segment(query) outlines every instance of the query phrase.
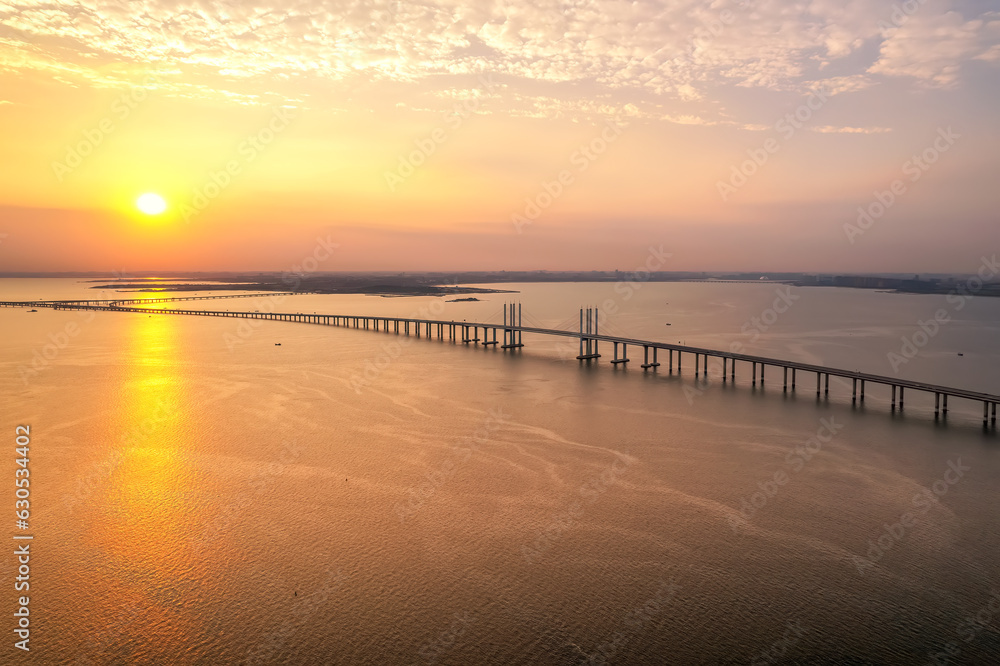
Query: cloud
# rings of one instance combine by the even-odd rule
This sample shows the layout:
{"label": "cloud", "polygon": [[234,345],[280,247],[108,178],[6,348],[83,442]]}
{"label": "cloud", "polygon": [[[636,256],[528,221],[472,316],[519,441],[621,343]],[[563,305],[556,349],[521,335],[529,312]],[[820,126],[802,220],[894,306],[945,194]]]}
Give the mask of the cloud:
{"label": "cloud", "polygon": [[867,127],[833,126],[825,125],[808,128],[811,131],[821,133],[839,133],[862,134],[875,134],[892,132],[892,128],[880,127]]}
{"label": "cloud", "polygon": [[[878,76],[908,77],[922,86],[947,87],[958,83],[962,63],[969,60],[1000,61],[1000,25],[996,12],[965,19],[944,0],[926,0],[897,27],[891,8],[864,0],[813,0],[801,4],[776,0],[685,0],[623,3],[610,0],[518,0],[502,3],[459,3],[454,0],[332,0],[250,0],[246,2],[141,0],[124,4],[102,0],[11,0],[0,6],[0,71],[34,70],[72,85],[122,87],[151,70],[161,75],[160,90],[177,96],[222,98],[240,104],[265,104],[276,98],[309,99],[362,86],[427,85],[433,80],[455,81],[455,88],[468,88],[460,79],[487,71],[505,79],[510,91],[541,100],[528,109],[512,97],[509,107],[512,114],[558,113],[561,104],[575,104],[564,92],[568,84],[582,86],[593,95],[613,94],[612,106],[649,98],[675,103],[664,118],[711,118],[698,104],[725,89],[809,90],[822,83],[834,94],[847,94],[875,85]],[[878,61],[860,61],[866,44],[878,44]],[[441,104],[460,95],[440,92]]]}
{"label": "cloud", "polygon": [[950,87],[957,84],[962,63],[975,59],[995,61],[1000,55],[997,51],[997,41],[1000,36],[1000,13],[990,13],[966,22],[958,12],[949,11],[941,14],[918,12],[909,17],[897,27],[889,29],[881,46],[878,60],[868,69],[868,73],[899,77],[911,77],[924,87]]}

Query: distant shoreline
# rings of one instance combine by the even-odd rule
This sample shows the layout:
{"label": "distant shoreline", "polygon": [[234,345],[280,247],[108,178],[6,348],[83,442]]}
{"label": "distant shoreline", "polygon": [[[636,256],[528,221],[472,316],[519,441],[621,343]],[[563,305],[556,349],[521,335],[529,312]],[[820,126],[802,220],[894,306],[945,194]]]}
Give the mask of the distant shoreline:
{"label": "distant shoreline", "polygon": [[800,287],[834,287],[871,290],[887,293],[945,295],[970,289],[980,296],[1000,297],[1000,281],[982,282],[975,275],[939,274],[904,276],[897,274],[865,275],[784,273],[732,273],[583,271],[480,271],[482,272],[366,273],[307,274],[275,273],[200,273],[129,276],[124,279],[96,274],[0,274],[0,277],[75,277],[82,282],[96,283],[89,288],[132,293],[160,293],[206,291],[295,291],[322,294],[367,294],[385,296],[439,296],[488,293],[517,293],[517,290],[464,286],[471,284],[538,283],[618,283],[673,282],[709,284],[753,284]]}

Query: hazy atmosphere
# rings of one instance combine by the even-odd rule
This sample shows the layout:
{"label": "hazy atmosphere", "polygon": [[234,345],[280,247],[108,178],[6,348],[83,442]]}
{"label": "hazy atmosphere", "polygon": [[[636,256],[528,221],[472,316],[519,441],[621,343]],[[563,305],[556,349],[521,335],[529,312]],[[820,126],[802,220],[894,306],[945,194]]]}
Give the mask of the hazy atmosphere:
{"label": "hazy atmosphere", "polygon": [[1000,399],[1000,130],[1000,7],[995,0],[386,1],[382,0],[0,0],[0,439],[0,507],[8,546],[0,560],[0,665],[35,666],[782,666],[1000,665],[1000,451],[996,418]]}
{"label": "hazy atmosphere", "polygon": [[[897,3],[814,1],[505,3],[210,2],[191,4],[151,0],[137,3],[9,2],[0,5],[0,110],[5,158],[0,166],[0,267],[7,270],[281,270],[327,233],[344,249],[327,270],[612,269],[634,265],[650,242],[670,247],[672,270],[973,272],[982,242],[994,231],[1000,146],[995,130],[1000,60],[1000,13],[994,3],[932,0]],[[135,200],[144,191],[162,195],[168,210],[152,219],[135,210]],[[862,237],[845,230],[875,203]]]}

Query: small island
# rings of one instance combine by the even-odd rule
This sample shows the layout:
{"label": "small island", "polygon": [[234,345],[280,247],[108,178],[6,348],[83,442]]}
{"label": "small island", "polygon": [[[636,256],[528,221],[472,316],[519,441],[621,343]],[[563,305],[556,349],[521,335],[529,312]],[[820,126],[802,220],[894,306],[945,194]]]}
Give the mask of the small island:
{"label": "small island", "polygon": [[445,302],[465,302],[474,301],[478,302],[482,300],[475,297],[467,297],[463,298],[452,299]]}

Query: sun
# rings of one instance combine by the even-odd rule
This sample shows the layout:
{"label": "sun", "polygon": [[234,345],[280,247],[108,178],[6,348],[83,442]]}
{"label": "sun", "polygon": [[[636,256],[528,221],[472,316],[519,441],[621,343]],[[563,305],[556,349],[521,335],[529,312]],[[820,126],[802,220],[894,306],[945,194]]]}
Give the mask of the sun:
{"label": "sun", "polygon": [[158,215],[164,212],[167,207],[166,201],[159,195],[155,193],[143,193],[136,201],[137,208],[143,213],[147,215]]}

